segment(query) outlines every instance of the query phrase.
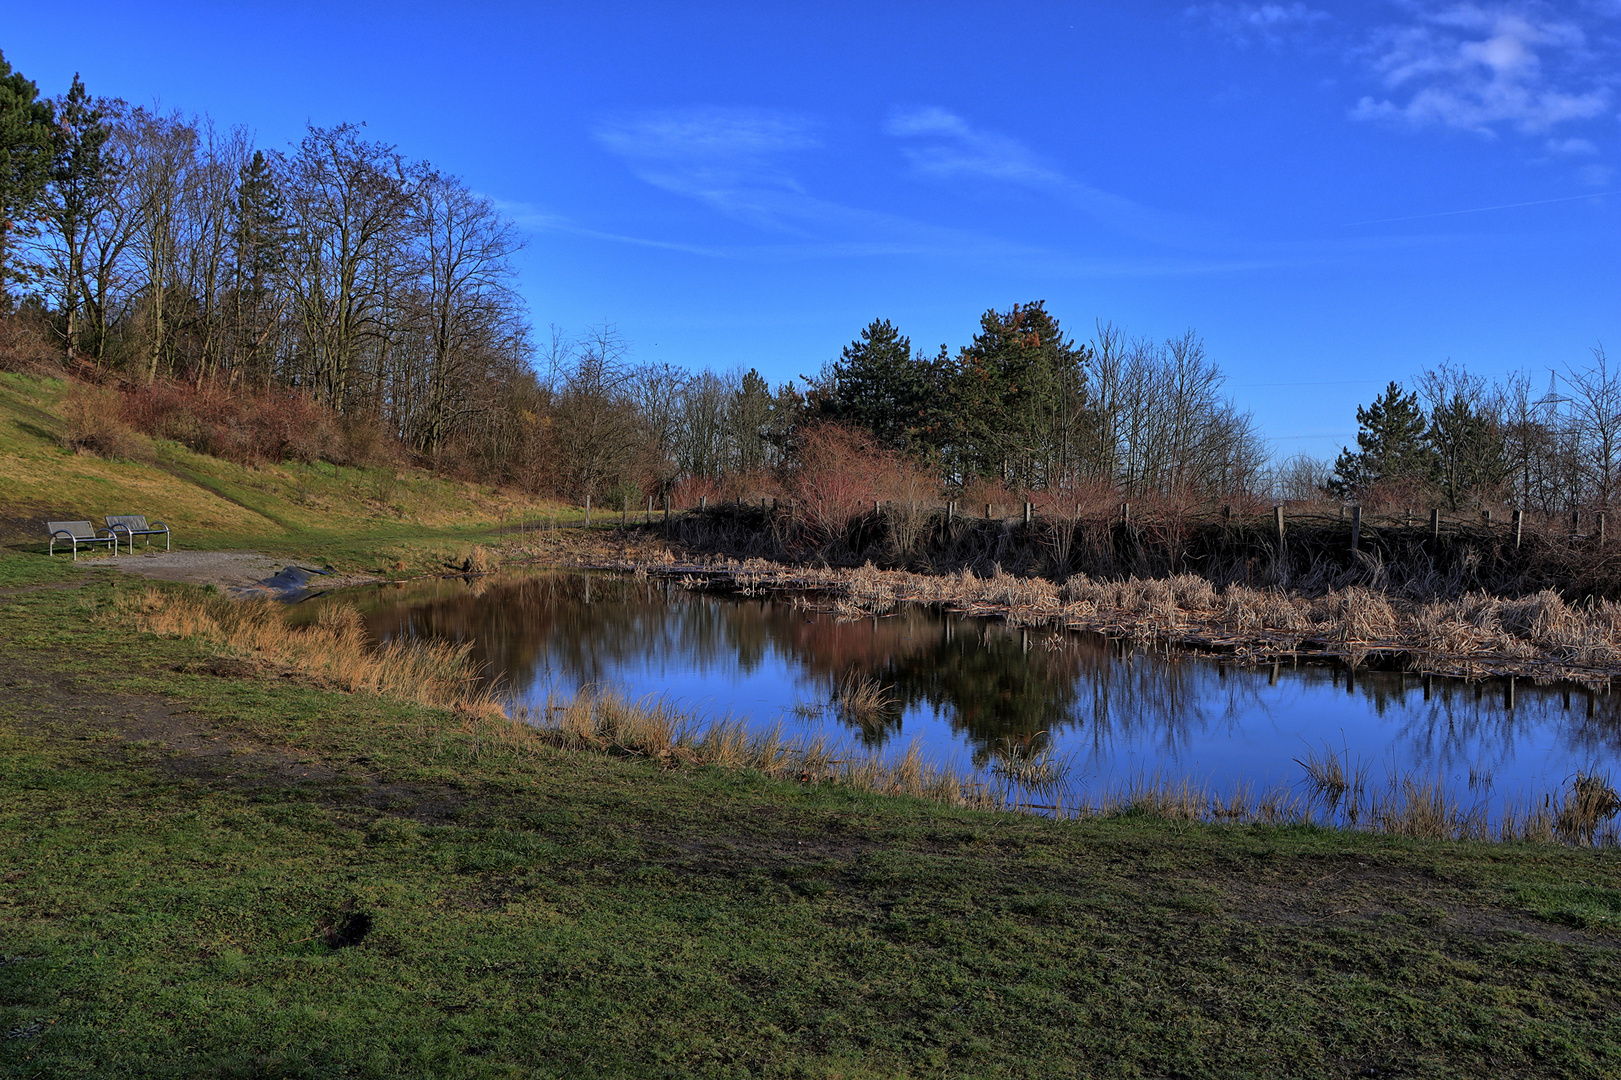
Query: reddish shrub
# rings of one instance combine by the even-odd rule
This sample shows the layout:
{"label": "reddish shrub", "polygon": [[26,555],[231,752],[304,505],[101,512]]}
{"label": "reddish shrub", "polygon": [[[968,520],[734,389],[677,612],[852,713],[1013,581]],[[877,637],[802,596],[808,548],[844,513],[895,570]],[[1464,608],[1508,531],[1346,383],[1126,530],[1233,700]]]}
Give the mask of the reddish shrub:
{"label": "reddish shrub", "polygon": [[[213,387],[199,388],[186,383],[162,381],[127,392],[120,403],[123,421],[155,437],[172,439],[196,451],[248,464],[265,460],[334,461],[344,463],[353,457],[337,416],[304,391],[277,389],[233,393]],[[378,439],[367,437],[369,449]]]}
{"label": "reddish shrub", "polygon": [[882,480],[897,464],[892,455],[880,449],[867,432],[835,423],[824,423],[804,429],[797,438],[795,459],[784,478],[787,491],[795,499],[809,527],[827,542],[843,535],[853,518],[874,499],[882,497]]}

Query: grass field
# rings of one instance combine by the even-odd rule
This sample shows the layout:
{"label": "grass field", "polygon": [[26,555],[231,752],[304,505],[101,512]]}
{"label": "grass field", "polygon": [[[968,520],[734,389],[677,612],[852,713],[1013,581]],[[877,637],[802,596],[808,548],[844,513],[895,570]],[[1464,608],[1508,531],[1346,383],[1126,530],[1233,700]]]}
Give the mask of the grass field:
{"label": "grass field", "polygon": [[569,751],[503,735],[500,721],[409,706],[369,692],[345,693],[265,660],[216,657],[195,642],[109,632],[129,584],[95,579],[74,589],[39,580],[0,604],[0,1071],[13,1076],[446,1077],[609,1076],[1613,1076],[1621,1067],[1621,872],[1613,853],[1545,845],[1418,842],[1314,828],[1189,826],[1135,814],[1072,822],[980,812],[719,768],[665,768],[646,758]]}
{"label": "grass field", "polygon": [[349,467],[288,462],[249,467],[194,452],[175,442],[130,435],[139,452],[136,460],[112,460],[64,448],[62,400],[68,389],[65,381],[0,373],[0,544],[13,551],[45,550],[44,520],[90,520],[97,525],[106,514],[139,513],[170,524],[177,544],[186,548],[253,549],[331,563],[345,570],[404,562],[402,569],[431,565],[502,528],[514,528],[521,522],[573,522],[583,517],[580,509],[490,485],[451,480],[421,469],[406,467]]}

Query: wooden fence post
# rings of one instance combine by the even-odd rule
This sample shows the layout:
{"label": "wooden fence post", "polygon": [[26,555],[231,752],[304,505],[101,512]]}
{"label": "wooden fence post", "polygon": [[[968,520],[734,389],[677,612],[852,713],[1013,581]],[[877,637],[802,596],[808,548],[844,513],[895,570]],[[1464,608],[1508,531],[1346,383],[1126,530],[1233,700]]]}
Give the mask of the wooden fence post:
{"label": "wooden fence post", "polygon": [[622,495],[622,505],[621,528],[628,524],[628,494]]}
{"label": "wooden fence post", "polygon": [[1129,502],[1123,502],[1121,508],[1121,522],[1123,526],[1129,527],[1130,523],[1130,506]]}
{"label": "wooden fence post", "polygon": [[1285,541],[1284,510],[1283,505],[1276,505],[1273,509],[1274,520],[1276,536],[1280,551]]}
{"label": "wooden fence post", "polygon": [[1579,509],[1571,511],[1571,531],[1573,536],[1580,535],[1580,527],[1581,511]]}
{"label": "wooden fence post", "polygon": [[1484,525],[1489,528],[1492,520],[1492,514],[1490,508],[1486,509],[1483,509],[1481,513],[1483,526]]}
{"label": "wooden fence post", "polygon": [[671,504],[672,500],[670,494],[665,494],[663,498],[663,510],[664,522],[667,526],[670,520],[671,508]]}
{"label": "wooden fence post", "polygon": [[985,518],[988,522],[991,518],[991,505],[988,501],[985,505]]}
{"label": "wooden fence post", "polygon": [[707,510],[707,495],[700,495],[700,510]]}
{"label": "wooden fence post", "polygon": [[584,500],[584,527],[588,530],[590,526],[591,508],[591,498],[588,494]]}
{"label": "wooden fence post", "polygon": [[1519,509],[1515,509],[1512,514],[1512,525],[1514,541],[1514,548],[1519,549],[1521,545],[1521,541],[1523,518],[1523,512]]}
{"label": "wooden fence post", "polygon": [[1361,525],[1361,506],[1358,504],[1351,507],[1351,531],[1350,548],[1353,553],[1357,552],[1359,548]]}
{"label": "wooden fence post", "polygon": [[1432,508],[1430,515],[1430,527],[1432,544],[1438,544],[1439,536],[1439,512],[1438,508]]}
{"label": "wooden fence post", "polygon": [[650,525],[652,520],[654,497],[649,494],[647,501],[645,523]]}
{"label": "wooden fence post", "polygon": [[1033,504],[1028,500],[1024,502],[1024,510],[1023,515],[1024,521],[1024,525],[1028,527],[1032,524],[1033,516]]}

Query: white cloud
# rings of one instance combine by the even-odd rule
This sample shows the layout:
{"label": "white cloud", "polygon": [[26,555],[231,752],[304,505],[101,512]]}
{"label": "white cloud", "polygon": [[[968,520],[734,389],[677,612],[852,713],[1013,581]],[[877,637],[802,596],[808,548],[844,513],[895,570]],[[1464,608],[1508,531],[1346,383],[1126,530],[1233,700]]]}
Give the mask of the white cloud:
{"label": "white cloud", "polygon": [[1591,141],[1585,138],[1572,137],[1548,139],[1546,146],[1549,151],[1556,154],[1567,156],[1591,156],[1599,153],[1598,147]]}
{"label": "white cloud", "polygon": [[1442,126],[1494,136],[1502,126],[1528,134],[1542,134],[1561,124],[1597,117],[1610,106],[1611,89],[1581,72],[1588,57],[1587,36],[1577,23],[1550,14],[1541,5],[1489,6],[1476,3],[1457,3],[1421,12],[1417,23],[1381,30],[1371,54],[1373,68],[1389,96],[1364,96],[1350,112],[1355,119],[1395,122],[1417,127]]}
{"label": "white cloud", "polygon": [[1609,187],[1615,174],[1615,170],[1609,166],[1596,164],[1585,166],[1578,171],[1577,177],[1579,181],[1586,186],[1594,188]]}
{"label": "white cloud", "polygon": [[1192,5],[1184,10],[1184,17],[1205,23],[1241,47],[1257,42],[1275,46],[1303,36],[1312,27],[1331,18],[1328,12],[1312,8],[1301,2],[1252,4],[1214,3]]}
{"label": "white cloud", "polygon": [[1007,184],[1051,195],[1114,229],[1138,239],[1185,248],[1208,231],[1203,224],[1160,212],[1067,176],[1016,139],[974,127],[958,115],[938,106],[895,110],[884,127],[887,133],[905,141],[902,152],[916,173],[935,180],[971,179]]}
{"label": "white cloud", "polygon": [[998,134],[974,130],[963,119],[937,106],[911,110],[896,110],[884,128],[888,134],[913,141],[902,152],[917,171],[940,178],[966,175],[1006,181],[1025,186],[1049,187],[1066,184],[1063,175],[1038,161],[1034,154],[1016,140]]}

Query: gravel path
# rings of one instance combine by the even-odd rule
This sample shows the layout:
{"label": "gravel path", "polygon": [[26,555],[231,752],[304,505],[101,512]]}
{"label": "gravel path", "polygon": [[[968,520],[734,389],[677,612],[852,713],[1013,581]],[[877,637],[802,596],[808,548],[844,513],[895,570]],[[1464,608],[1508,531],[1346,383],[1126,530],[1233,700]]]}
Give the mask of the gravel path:
{"label": "gravel path", "polygon": [[[91,567],[99,569],[110,568],[153,579],[204,585],[212,584],[229,594],[248,594],[264,591],[252,588],[274,577],[289,564],[253,551],[138,551],[132,555],[109,556],[88,561]],[[333,589],[380,580],[372,576],[334,574],[316,579],[322,589]]]}

